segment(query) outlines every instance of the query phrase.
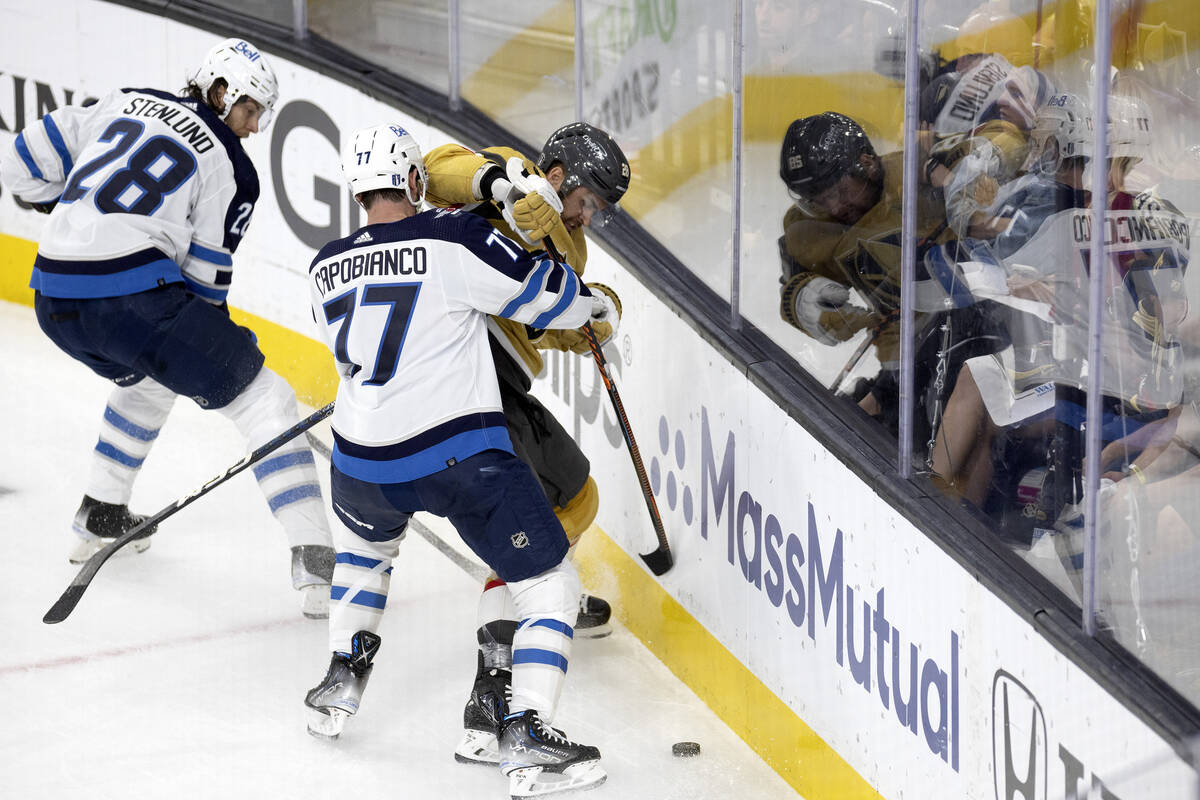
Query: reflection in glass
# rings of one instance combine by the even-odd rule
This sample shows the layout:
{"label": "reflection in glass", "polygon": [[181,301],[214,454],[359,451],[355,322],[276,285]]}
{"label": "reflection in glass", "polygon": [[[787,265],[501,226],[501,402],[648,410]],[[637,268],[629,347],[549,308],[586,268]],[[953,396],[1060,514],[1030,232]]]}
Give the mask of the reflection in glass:
{"label": "reflection in glass", "polygon": [[289,29],[293,28],[293,0],[208,0],[214,5],[224,7],[239,13],[269,22]]}
{"label": "reflection in glass", "polygon": [[449,36],[447,6],[444,0],[371,0],[366,5],[360,0],[308,0],[308,22],[312,31],[393,73],[411,79],[444,93],[449,90],[448,57]]}
{"label": "reflection in glass", "polygon": [[460,0],[461,17],[462,97],[525,141],[539,146],[551,131],[576,120],[574,62],[574,0],[527,0],[521,3],[497,3],[486,0]]}
{"label": "reflection in glass", "polygon": [[583,119],[611,133],[630,157],[633,179],[622,206],[712,289],[728,299],[730,283],[732,215],[731,156],[732,94],[730,85],[734,0],[702,3],[660,2],[635,4],[621,0],[583,0]]}

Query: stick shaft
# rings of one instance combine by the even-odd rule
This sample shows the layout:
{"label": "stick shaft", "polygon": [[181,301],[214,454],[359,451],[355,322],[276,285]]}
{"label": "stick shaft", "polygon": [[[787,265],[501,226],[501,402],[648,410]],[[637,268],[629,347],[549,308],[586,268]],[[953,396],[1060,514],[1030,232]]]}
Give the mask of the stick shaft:
{"label": "stick shaft", "polygon": [[208,482],[167,506],[124,533],[89,558],[64,592],[42,619],[44,623],[51,624],[63,621],[73,610],[103,564],[115,553],[137,537],[141,531],[164,520],[254,464],[300,434],[313,427],[332,413],[335,404],[330,403],[253,451]]}

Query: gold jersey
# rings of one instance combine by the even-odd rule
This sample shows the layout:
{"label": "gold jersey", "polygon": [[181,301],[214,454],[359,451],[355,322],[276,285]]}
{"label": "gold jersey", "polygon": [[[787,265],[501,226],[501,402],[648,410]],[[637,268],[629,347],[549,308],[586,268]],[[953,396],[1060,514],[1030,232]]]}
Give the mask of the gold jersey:
{"label": "gold jersey", "polygon": [[[515,149],[504,147],[490,147],[477,152],[457,144],[447,144],[434,149],[424,157],[429,180],[425,200],[437,207],[461,207],[484,217],[499,231],[531,252],[544,249],[538,245],[529,245],[507,224],[494,202],[483,198],[480,183],[490,166],[498,166],[503,170],[509,158],[519,157],[530,174],[544,176],[534,163]],[[499,317],[489,317],[489,328],[497,340],[532,379],[542,372],[545,364],[538,350],[546,349],[570,350],[571,331],[533,331],[523,324]],[[579,276],[583,274],[587,256],[586,241],[582,227],[570,232],[571,246],[562,256]]]}

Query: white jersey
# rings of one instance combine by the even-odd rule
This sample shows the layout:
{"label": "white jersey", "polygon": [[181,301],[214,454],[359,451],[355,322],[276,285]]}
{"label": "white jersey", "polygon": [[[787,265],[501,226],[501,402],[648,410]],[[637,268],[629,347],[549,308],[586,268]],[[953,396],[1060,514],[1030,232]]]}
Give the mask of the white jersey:
{"label": "white jersey", "polygon": [[1101,322],[1102,356],[1101,387],[1103,394],[1132,402],[1142,408],[1164,408],[1178,403],[1182,393],[1179,331],[1188,309],[1184,277],[1190,255],[1190,225],[1185,215],[1153,204],[1141,208],[1140,198],[1116,193],[1101,225],[1095,225],[1089,208],[1067,208],[1048,215],[1028,242],[1004,257],[1005,268],[1025,282],[1035,279],[1051,292],[1050,313],[1054,325],[1056,381],[1086,387],[1086,359],[1088,349],[1091,240],[1097,227],[1104,233],[1108,262],[1104,267],[1104,307],[1096,312]]}
{"label": "white jersey", "polygon": [[576,328],[588,321],[593,303],[590,293],[573,271],[504,237],[480,216],[457,210],[428,211],[397,222],[369,225],[322,248],[309,269],[313,313],[334,355],[341,378],[332,422],[335,442],[333,463],[343,474],[374,483],[401,483],[432,474],[486,449],[512,452],[487,335],[487,315],[498,315],[539,328]]}
{"label": "white jersey", "polygon": [[69,106],[53,111],[18,135],[0,157],[0,179],[18,196],[29,202],[59,201],[45,227],[30,286],[49,297],[76,298],[121,296],[180,281],[212,303],[224,302],[232,278],[232,255],[244,234],[259,193],[258,177],[236,134],[206,106],[189,99],[150,89],[123,89],[89,107]]}

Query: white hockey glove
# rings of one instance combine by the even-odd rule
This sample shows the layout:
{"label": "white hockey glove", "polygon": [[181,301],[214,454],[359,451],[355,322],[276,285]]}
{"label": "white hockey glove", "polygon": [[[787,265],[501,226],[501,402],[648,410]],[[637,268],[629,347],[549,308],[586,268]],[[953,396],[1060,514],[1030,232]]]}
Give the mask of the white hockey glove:
{"label": "white hockey glove", "polygon": [[783,289],[781,310],[785,320],[804,331],[822,344],[833,345],[849,340],[854,334],[878,321],[878,316],[863,308],[849,302],[849,288],[824,277],[813,277],[804,282],[805,275],[799,275],[788,282]]}
{"label": "white hockey glove", "polygon": [[512,156],[506,163],[506,178],[499,178],[493,183],[492,194],[501,204],[501,212],[509,227],[528,244],[535,245],[551,233],[556,224],[561,224],[562,203],[552,185],[544,177],[525,173],[523,160]]}
{"label": "white hockey glove", "polygon": [[620,321],[621,309],[620,301],[614,290],[604,284],[596,283],[587,284],[593,295],[593,305],[590,321],[599,341],[602,345],[615,336]]}
{"label": "white hockey glove", "polygon": [[[589,321],[599,344],[603,346],[612,339],[616,332],[622,311],[622,304],[614,290],[604,284],[587,283],[593,297],[593,305]],[[568,330],[548,330],[534,343],[538,349],[568,351],[581,355],[586,355],[592,352],[587,337],[581,328]]]}

